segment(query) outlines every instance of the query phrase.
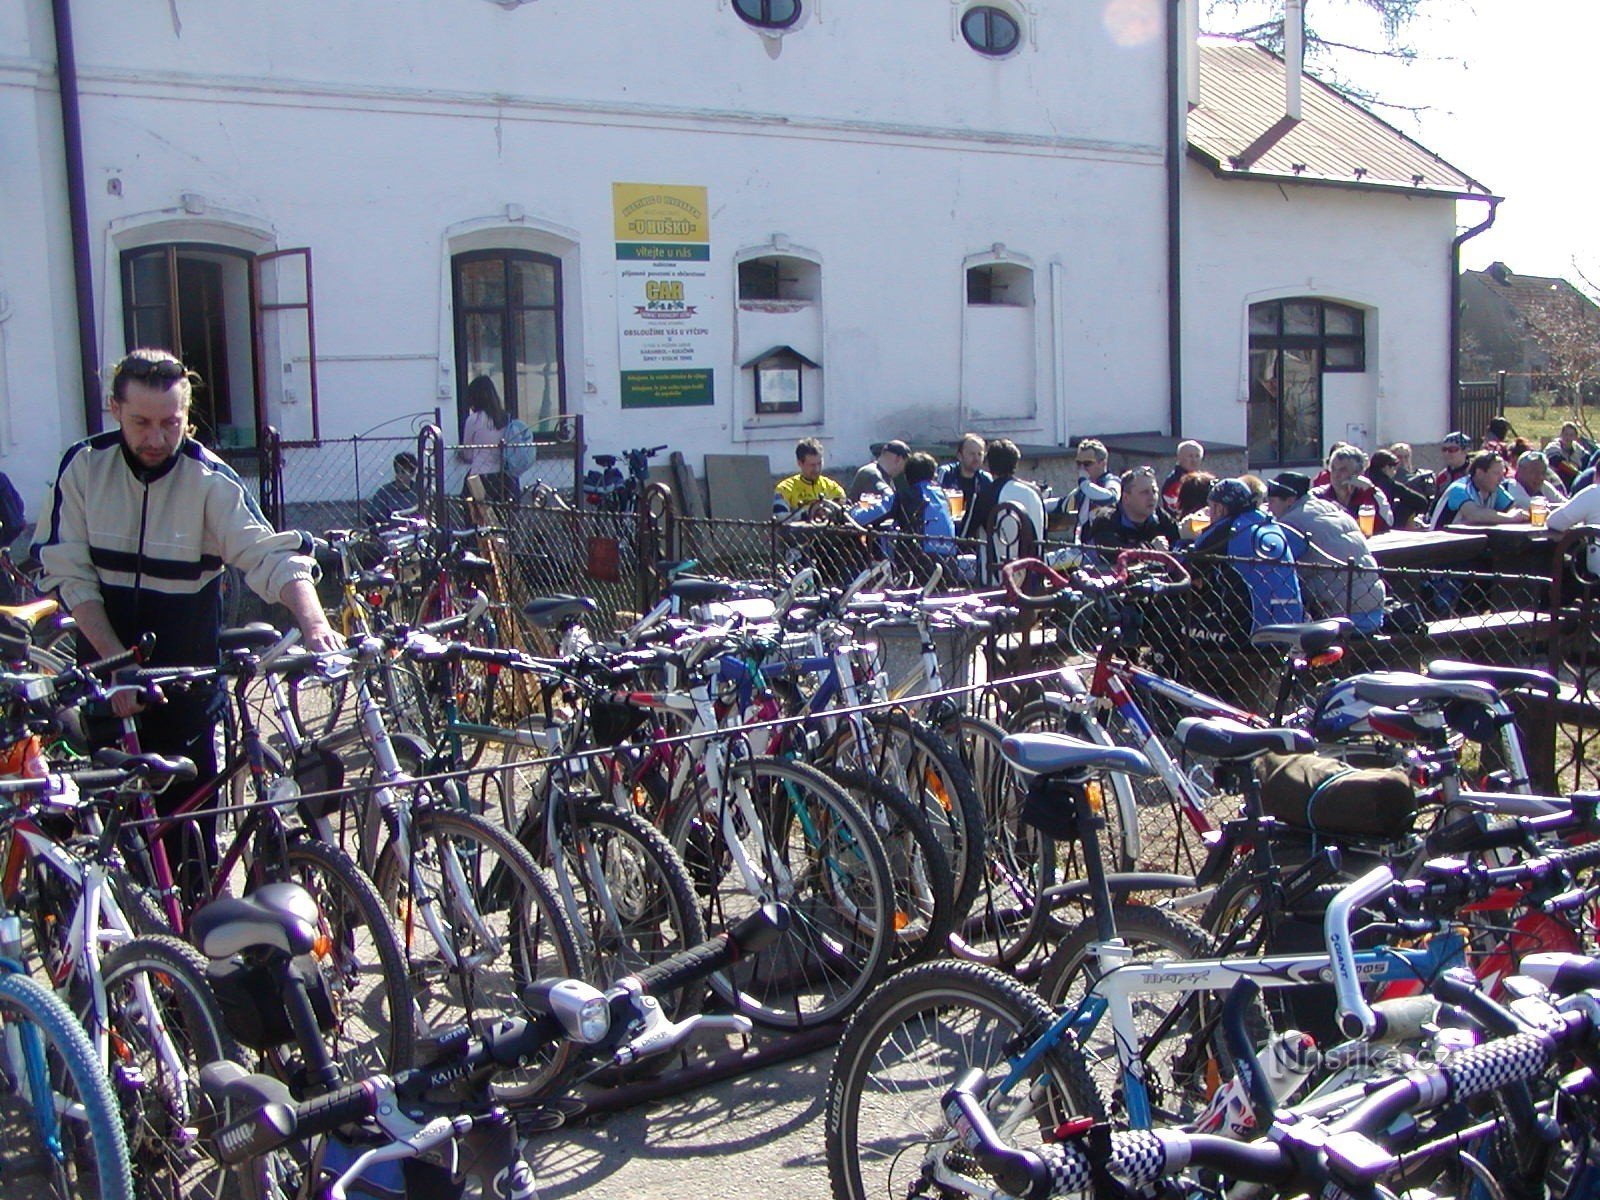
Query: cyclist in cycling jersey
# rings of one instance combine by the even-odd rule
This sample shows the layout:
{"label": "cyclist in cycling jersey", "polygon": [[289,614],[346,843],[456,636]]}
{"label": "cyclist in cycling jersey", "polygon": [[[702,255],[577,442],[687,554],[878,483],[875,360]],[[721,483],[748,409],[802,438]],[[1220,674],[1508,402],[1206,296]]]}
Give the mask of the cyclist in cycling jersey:
{"label": "cyclist in cycling jersey", "polygon": [[776,486],[773,501],[773,515],[775,519],[784,519],[795,513],[808,509],[818,501],[824,499],[843,504],[846,500],[846,493],[840,484],[823,474],[823,451],[820,442],[813,438],[803,438],[797,442],[795,449],[798,472],[781,480]]}

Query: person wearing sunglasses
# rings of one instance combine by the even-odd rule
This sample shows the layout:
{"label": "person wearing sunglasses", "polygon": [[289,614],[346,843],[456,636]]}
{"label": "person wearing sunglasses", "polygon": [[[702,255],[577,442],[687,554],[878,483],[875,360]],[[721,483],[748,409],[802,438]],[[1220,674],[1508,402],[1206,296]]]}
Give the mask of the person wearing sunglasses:
{"label": "person wearing sunglasses", "polygon": [[[309,539],[297,532],[276,533],[237,474],[191,436],[190,407],[196,377],[167,350],[137,349],[114,369],[109,409],[116,426],[70,446],[62,458],[34,536],[34,551],[43,566],[42,586],[56,592],[79,626],[78,653],[83,662],[119,654],[148,632],[156,638],[150,665],[215,665],[222,617],[221,580],[225,565],[240,569],[249,587],[268,602],[281,602],[290,610],[310,650],[340,649],[313,588],[317,570]],[[142,712],[139,730],[144,751],[184,755],[196,761],[202,782],[216,773],[212,731],[221,706],[219,694],[192,690]],[[143,708],[131,693],[119,693],[112,702],[115,717],[129,716]],[[170,787],[162,796],[166,807],[181,800]]]}

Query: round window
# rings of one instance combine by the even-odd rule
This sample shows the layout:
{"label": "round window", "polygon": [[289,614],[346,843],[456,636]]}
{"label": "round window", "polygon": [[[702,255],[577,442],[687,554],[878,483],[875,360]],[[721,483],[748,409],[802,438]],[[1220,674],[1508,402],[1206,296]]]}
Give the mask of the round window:
{"label": "round window", "polygon": [[766,29],[783,29],[791,27],[799,20],[802,10],[801,0],[733,0],[734,7],[739,16],[750,25]]}
{"label": "round window", "polygon": [[961,31],[968,44],[979,53],[997,57],[1009,54],[1017,47],[1021,39],[1021,30],[1017,19],[1005,11],[992,5],[978,5],[968,10],[961,18]]}

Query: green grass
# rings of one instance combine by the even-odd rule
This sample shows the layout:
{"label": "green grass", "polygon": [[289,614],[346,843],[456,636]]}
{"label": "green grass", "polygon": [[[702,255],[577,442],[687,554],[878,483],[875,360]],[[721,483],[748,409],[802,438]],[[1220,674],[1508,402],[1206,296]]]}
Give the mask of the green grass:
{"label": "green grass", "polygon": [[[1512,424],[1518,435],[1541,448],[1557,437],[1562,424],[1572,416],[1566,406],[1553,404],[1542,411],[1536,406],[1516,407],[1505,410],[1505,414]],[[1600,432],[1600,412],[1592,413],[1585,411],[1580,423],[1588,426],[1590,430]]]}

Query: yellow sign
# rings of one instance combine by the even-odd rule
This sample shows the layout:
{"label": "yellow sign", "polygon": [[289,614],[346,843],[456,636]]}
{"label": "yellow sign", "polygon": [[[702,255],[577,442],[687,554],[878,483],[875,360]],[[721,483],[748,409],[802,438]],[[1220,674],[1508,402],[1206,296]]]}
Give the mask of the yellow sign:
{"label": "yellow sign", "polygon": [[620,244],[633,243],[706,243],[710,241],[706,187],[621,183],[613,183],[615,241]]}

